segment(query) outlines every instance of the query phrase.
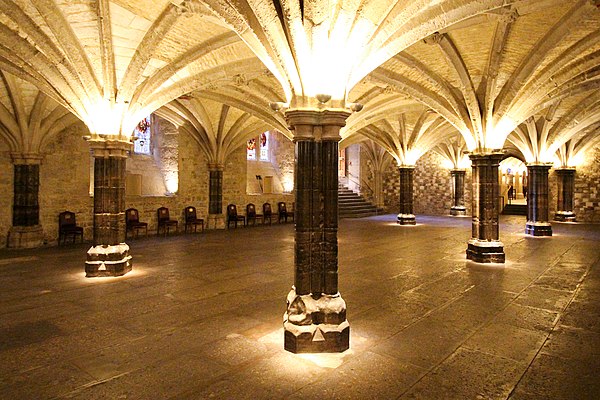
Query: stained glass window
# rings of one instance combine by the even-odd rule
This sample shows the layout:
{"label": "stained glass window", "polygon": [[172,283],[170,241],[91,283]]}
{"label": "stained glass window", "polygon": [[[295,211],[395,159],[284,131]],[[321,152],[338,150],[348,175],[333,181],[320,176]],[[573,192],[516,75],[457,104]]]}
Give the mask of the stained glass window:
{"label": "stained glass window", "polygon": [[270,140],[269,136],[269,132],[265,132],[261,134],[260,139],[260,160],[263,161],[268,161],[269,159],[269,144]]}
{"label": "stained glass window", "polygon": [[257,139],[253,138],[247,141],[247,159],[250,160],[256,160],[256,140]]}
{"label": "stained glass window", "polygon": [[151,120],[150,115],[139,122],[134,131],[134,136],[138,138],[134,143],[134,153],[151,155]]}

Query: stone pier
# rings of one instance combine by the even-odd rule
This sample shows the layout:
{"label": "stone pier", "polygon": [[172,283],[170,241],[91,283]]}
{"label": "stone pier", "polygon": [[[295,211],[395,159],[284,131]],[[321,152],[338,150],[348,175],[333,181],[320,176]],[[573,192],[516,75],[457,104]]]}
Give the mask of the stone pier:
{"label": "stone pier", "polygon": [[397,218],[397,223],[401,225],[416,225],[416,218],[413,209],[413,184],[414,166],[409,166],[403,165],[399,167],[399,182],[400,187],[399,200],[400,209]]}
{"label": "stone pier", "polygon": [[549,164],[527,164],[528,176],[527,211],[527,220],[525,233],[534,236],[552,236],[552,228],[549,222],[549,193],[548,172],[551,167]]}
{"label": "stone pier", "polygon": [[505,254],[503,248],[503,243],[499,241],[499,227],[498,223],[499,213],[499,164],[503,157],[503,153],[492,153],[488,154],[473,154],[469,155],[472,165],[472,237],[469,241],[466,253],[467,259],[482,263],[505,263]]}
{"label": "stone pier", "polygon": [[220,164],[208,163],[209,175],[209,209],[207,225],[208,229],[225,229],[225,218],[223,214],[223,209],[222,204],[223,200],[223,165]]}
{"label": "stone pier", "polygon": [[338,290],[338,143],[340,139],[339,133],[350,113],[342,110],[288,110],[285,114],[287,121],[293,130],[296,149],[295,188],[295,270],[294,285],[287,298],[287,308],[284,318],[284,346],[286,350],[296,353],[317,352],[341,352],[349,348],[349,325],[346,319],[346,305]]}
{"label": "stone pier", "polygon": [[132,262],[129,253],[129,247],[125,242],[125,188],[126,160],[128,151],[132,149],[132,142],[122,139],[89,140],[94,159],[94,212],[93,245],[88,251],[85,270],[87,277],[116,276],[123,275],[132,270]]}
{"label": "stone pier", "polygon": [[575,168],[560,168],[555,170],[557,177],[557,210],[553,220],[557,221],[568,222],[573,222],[576,220],[576,216],[573,210],[573,203],[575,184]]}
{"label": "stone pier", "polygon": [[464,199],[465,195],[464,186],[466,171],[463,169],[454,169],[450,171],[452,179],[453,187],[453,204],[450,210],[450,215],[457,216],[462,216],[466,215],[466,208],[464,204]]}
{"label": "stone pier", "polygon": [[23,154],[13,154],[12,157],[14,165],[13,198],[13,211],[12,226],[8,233],[8,238],[7,247],[12,248],[33,248],[42,246],[44,237],[42,228],[39,221],[39,199],[38,201],[40,165],[42,157],[37,155]]}

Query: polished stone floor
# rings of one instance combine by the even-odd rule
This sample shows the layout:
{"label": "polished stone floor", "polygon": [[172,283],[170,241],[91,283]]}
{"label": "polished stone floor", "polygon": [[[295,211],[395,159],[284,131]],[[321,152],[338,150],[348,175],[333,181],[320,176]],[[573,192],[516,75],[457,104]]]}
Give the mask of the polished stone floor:
{"label": "polished stone floor", "polygon": [[119,279],[86,279],[83,275],[86,245],[71,245],[31,251],[0,250],[0,399],[446,399],[600,399],[600,225],[554,224],[553,238],[536,238],[524,236],[524,217],[501,217],[501,238],[505,245],[506,265],[481,265],[465,261],[466,242],[470,236],[470,218],[417,216],[418,226],[397,226],[394,215],[340,221],[340,290],[348,305],[348,319],[351,325],[351,350],[341,355],[298,356],[283,351],[282,318],[285,298],[293,278],[293,224],[286,224],[163,238],[151,237],[129,241],[134,257],[134,272]]}

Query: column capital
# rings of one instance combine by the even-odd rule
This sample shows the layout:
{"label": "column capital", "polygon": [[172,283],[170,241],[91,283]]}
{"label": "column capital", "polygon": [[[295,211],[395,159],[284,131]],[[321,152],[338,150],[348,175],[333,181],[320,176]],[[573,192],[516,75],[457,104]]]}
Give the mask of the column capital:
{"label": "column capital", "polygon": [[12,152],[10,153],[13,164],[18,165],[37,165],[41,164],[43,159],[43,155],[36,153],[30,153]]}
{"label": "column capital", "polygon": [[321,110],[311,109],[290,109],[285,112],[286,120],[294,132],[294,140],[332,140],[339,141],[341,137],[339,134],[340,129],[346,125],[346,120],[351,115],[350,111],[338,109],[325,109]]}
{"label": "column capital", "polygon": [[400,165],[399,164],[398,169],[413,170],[415,169],[415,165]]}
{"label": "column capital", "polygon": [[505,156],[504,152],[499,152],[493,151],[495,152],[479,153],[472,153],[468,154],[469,158],[471,161],[484,160],[490,159],[495,160],[500,160]]}
{"label": "column capital", "polygon": [[224,164],[220,163],[210,163],[210,162],[207,164],[209,171],[223,171],[224,169]]}
{"label": "column capital", "polygon": [[127,158],[129,152],[131,152],[133,148],[133,143],[129,140],[124,140],[115,136],[115,139],[105,137],[89,138],[87,140],[94,157],[101,158],[114,157]]}
{"label": "column capital", "polygon": [[576,171],[576,167],[558,167],[560,168],[555,168],[555,172],[560,173],[573,173]]}
{"label": "column capital", "polygon": [[450,173],[453,174],[466,174],[466,169],[462,168],[452,168],[454,169],[450,169]]}
{"label": "column capital", "polygon": [[551,167],[552,169],[553,163],[535,162],[531,162],[533,163],[526,163],[527,168],[550,169]]}

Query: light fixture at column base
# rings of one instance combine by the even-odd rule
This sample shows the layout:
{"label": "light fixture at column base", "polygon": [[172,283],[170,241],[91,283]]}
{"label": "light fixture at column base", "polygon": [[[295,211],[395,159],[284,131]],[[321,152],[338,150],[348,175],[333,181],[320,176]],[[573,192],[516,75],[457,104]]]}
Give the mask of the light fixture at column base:
{"label": "light fixture at column base", "polygon": [[416,223],[416,218],[414,214],[398,214],[397,217],[397,223],[401,225],[415,225]]}
{"label": "light fixture at column base", "polygon": [[552,236],[552,228],[550,223],[546,222],[532,222],[528,221],[526,225],[525,233],[529,235],[536,236]]}
{"label": "light fixture at column base", "polygon": [[87,253],[87,260],[85,264],[86,277],[112,277],[124,275],[132,270],[132,258],[129,254],[129,246],[124,243],[116,245],[99,245],[91,247]]}
{"label": "light fixture at column base", "polygon": [[44,234],[41,225],[35,225],[33,226],[14,226],[9,229],[7,243],[7,248],[34,248],[43,246]]}
{"label": "light fixture at column base", "polygon": [[554,218],[555,221],[566,222],[574,222],[576,221],[576,217],[573,211],[557,211]]}
{"label": "light fixture at column base", "polygon": [[284,316],[284,349],[294,353],[338,353],[349,349],[350,327],[346,317],[346,303],[339,294],[333,295],[323,294],[316,299],[311,295],[297,295],[293,288],[287,296],[287,310]]}
{"label": "light fixture at column base", "polygon": [[466,251],[466,259],[481,263],[505,263],[505,254],[503,248],[503,243],[499,241],[482,241],[475,239],[471,239],[468,243],[468,247]]}
{"label": "light fixture at column base", "polygon": [[462,216],[466,215],[466,207],[462,206],[452,206],[450,210],[450,215],[455,216]]}

